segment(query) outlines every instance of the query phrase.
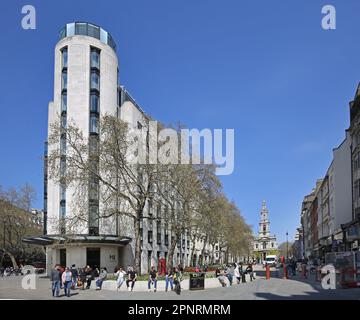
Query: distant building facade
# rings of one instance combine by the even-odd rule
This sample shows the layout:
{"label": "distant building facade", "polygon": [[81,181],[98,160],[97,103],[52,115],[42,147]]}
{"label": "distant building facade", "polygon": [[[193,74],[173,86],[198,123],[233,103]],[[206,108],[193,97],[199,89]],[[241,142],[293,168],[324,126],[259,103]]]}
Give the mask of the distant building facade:
{"label": "distant building facade", "polygon": [[303,235],[304,258],[316,258],[323,259],[328,252],[351,251],[359,250],[360,234],[360,111],[360,85],[358,88],[354,100],[350,102],[350,127],[345,132],[345,138],[339,146],[333,149],[333,159],[324,177],[316,182],[316,186],[309,195],[305,196],[302,204],[301,217],[301,228]]}

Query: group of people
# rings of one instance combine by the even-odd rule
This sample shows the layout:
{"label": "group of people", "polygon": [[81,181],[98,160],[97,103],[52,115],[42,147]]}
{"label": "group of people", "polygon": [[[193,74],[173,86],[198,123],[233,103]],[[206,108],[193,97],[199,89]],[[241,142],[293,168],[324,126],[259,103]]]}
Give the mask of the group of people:
{"label": "group of people", "polygon": [[[72,265],[71,268],[67,267],[63,267],[59,265],[55,265],[51,271],[50,278],[53,297],[59,297],[60,293],[60,289],[64,289],[65,296],[70,297],[70,291],[80,287],[83,290],[90,289],[92,280],[95,280],[96,286],[96,290],[101,290],[103,282],[107,279],[108,273],[106,268],[102,268],[100,272],[97,267],[92,268],[89,266],[77,269],[75,265]],[[125,271],[122,267],[118,267],[113,271],[116,278],[117,291],[119,290],[125,281],[128,291],[133,291],[138,275],[134,268],[130,267]],[[179,266],[167,270],[165,276],[165,291],[168,291],[169,287],[179,295],[181,290],[180,283],[182,279],[182,268]],[[153,286],[155,293],[157,289],[158,274],[154,267],[151,267],[148,277],[148,288],[149,292]]]}
{"label": "group of people", "polygon": [[17,275],[22,275],[22,266],[21,266],[17,268],[9,267],[5,267],[7,268],[1,267],[0,270],[0,277],[4,277],[14,275],[19,276]]}
{"label": "group of people", "polygon": [[[137,279],[137,274],[133,267],[128,268],[127,273],[121,266],[115,272],[117,286],[117,290],[119,290],[125,281],[128,291],[133,291],[134,286]],[[170,268],[166,271],[165,276],[165,291],[167,292],[169,288],[179,294],[181,290],[180,284],[182,277],[182,268],[179,266],[172,269]],[[154,266],[152,266],[148,275],[148,291],[151,292],[152,286],[155,293],[157,290],[158,276],[158,272],[156,271]]]}
{"label": "group of people", "polygon": [[71,289],[75,289],[77,287],[83,290],[90,289],[91,283],[94,280],[96,280],[96,290],[101,290],[102,285],[103,281],[107,279],[107,270],[105,267],[100,270],[96,267],[94,269],[89,266],[77,269],[75,265],[72,265],[71,268],[67,267],[63,267],[59,265],[55,265],[51,272],[50,276],[50,280],[52,284],[52,295],[58,297],[60,293],[60,289],[64,289],[65,296],[70,297],[70,293]]}
{"label": "group of people", "polygon": [[237,284],[240,284],[240,282],[246,282],[246,278],[245,275],[248,274],[250,275],[250,281],[255,280],[252,263],[249,263],[246,267],[241,263],[233,263],[235,264],[230,264],[222,268],[218,267],[215,271],[215,275],[218,280],[223,287],[227,287],[227,280],[230,287],[233,283],[235,277]]}

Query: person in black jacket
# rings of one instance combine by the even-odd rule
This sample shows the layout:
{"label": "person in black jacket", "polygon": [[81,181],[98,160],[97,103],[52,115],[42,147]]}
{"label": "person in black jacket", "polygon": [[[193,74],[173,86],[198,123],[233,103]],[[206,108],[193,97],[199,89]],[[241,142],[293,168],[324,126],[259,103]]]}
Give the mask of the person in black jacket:
{"label": "person in black jacket", "polygon": [[74,290],[76,288],[78,276],[78,269],[77,271],[76,266],[74,263],[71,267],[70,272],[71,270],[72,276],[72,289]]}
{"label": "person in black jacket", "polygon": [[250,275],[250,281],[255,280],[255,277],[253,275],[253,268],[251,263],[249,263],[246,269],[246,273],[249,273]]}
{"label": "person in black jacket", "polygon": [[60,271],[57,265],[56,264],[52,270],[51,269],[50,280],[52,284],[52,296],[55,297],[53,296],[59,297],[60,285],[61,280]]}

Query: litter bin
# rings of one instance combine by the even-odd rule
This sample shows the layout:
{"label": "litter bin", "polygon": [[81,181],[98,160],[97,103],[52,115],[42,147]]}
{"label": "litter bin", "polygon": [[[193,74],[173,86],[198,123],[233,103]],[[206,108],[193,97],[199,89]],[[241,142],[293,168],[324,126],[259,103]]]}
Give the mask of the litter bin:
{"label": "litter bin", "polygon": [[205,274],[207,273],[190,273],[189,286],[189,290],[204,290],[205,288]]}

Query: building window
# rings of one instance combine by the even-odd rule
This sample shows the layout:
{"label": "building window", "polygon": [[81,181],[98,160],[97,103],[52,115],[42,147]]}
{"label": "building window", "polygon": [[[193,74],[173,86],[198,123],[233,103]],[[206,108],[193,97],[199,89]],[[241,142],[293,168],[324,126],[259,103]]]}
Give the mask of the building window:
{"label": "building window", "polygon": [[63,176],[65,175],[66,167],[66,161],[65,157],[62,157],[60,161],[60,175]]}
{"label": "building window", "polygon": [[99,132],[99,125],[98,121],[99,123],[98,117],[97,115],[91,114],[90,117],[90,133],[93,133],[98,134]]}
{"label": "building window", "polygon": [[66,93],[62,93],[61,100],[61,113],[63,113],[67,111],[67,95]]}
{"label": "building window", "polygon": [[65,201],[62,201],[60,204],[60,218],[63,219],[65,218],[66,214],[66,205]]}
{"label": "building window", "polygon": [[255,245],[256,249],[258,249],[258,244]]}
{"label": "building window", "polygon": [[66,199],[66,188],[64,184],[60,184],[60,201],[65,201]]}
{"label": "building window", "polygon": [[62,68],[67,68],[68,66],[68,54],[67,47],[63,48],[61,51],[62,57],[61,62],[62,60]]}
{"label": "building window", "polygon": [[168,246],[169,244],[169,239],[168,234],[165,234],[164,238],[164,242],[165,246]]}
{"label": "building window", "polygon": [[87,23],[76,23],[75,26],[75,34],[78,35],[88,35],[87,30]]}
{"label": "building window", "polygon": [[143,126],[142,125],[138,120],[137,125],[138,129],[140,129],[141,130]]}
{"label": "building window", "polygon": [[150,229],[148,232],[148,243],[152,244],[153,240],[153,233]]}
{"label": "building window", "polygon": [[91,181],[89,184],[89,200],[92,201],[98,201],[99,199],[99,186],[98,182]]}
{"label": "building window", "polygon": [[91,68],[101,69],[100,68],[100,51],[98,49],[92,48],[91,47],[90,58],[90,64]]}
{"label": "building window", "polygon": [[61,155],[66,155],[66,135],[64,134],[62,134],[60,140],[60,151]]}
{"label": "building window", "polygon": [[90,96],[90,112],[99,113],[99,95],[95,93],[91,93]]}
{"label": "building window", "polygon": [[95,136],[90,136],[89,139],[89,151],[90,155],[96,156],[98,153],[98,138]]}
{"label": "building window", "polygon": [[92,235],[98,235],[99,221],[99,210],[97,205],[91,205],[89,209],[89,234]]}
{"label": "building window", "polygon": [[98,90],[99,92],[100,86],[100,77],[98,73],[98,72],[93,70],[92,72],[91,70],[90,82],[91,80],[90,88],[93,90]]}
{"label": "building window", "polygon": [[66,114],[62,114],[64,115],[61,115],[61,127],[65,129],[67,126],[67,121]]}
{"label": "building window", "polygon": [[100,28],[97,26],[90,24],[88,24],[88,35],[95,38],[100,39]]}
{"label": "building window", "polygon": [[64,70],[62,72],[62,89],[65,90],[67,89],[67,72],[68,71]]}
{"label": "building window", "polygon": [[149,200],[148,203],[148,212],[149,216],[152,216],[152,204],[153,206],[152,200]]}
{"label": "building window", "polygon": [[161,245],[161,220],[157,220],[156,226],[157,228],[157,244],[160,245]]}

